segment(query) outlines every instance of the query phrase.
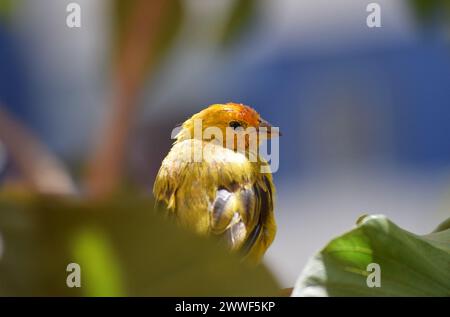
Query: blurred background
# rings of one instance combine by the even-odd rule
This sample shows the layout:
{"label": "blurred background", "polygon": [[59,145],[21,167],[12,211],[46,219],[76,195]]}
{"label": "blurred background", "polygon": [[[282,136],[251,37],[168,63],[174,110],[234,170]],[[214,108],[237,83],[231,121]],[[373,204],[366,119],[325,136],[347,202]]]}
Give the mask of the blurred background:
{"label": "blurred background", "polygon": [[[280,168],[274,175],[278,193],[276,212],[278,234],[266,257],[266,262],[285,287],[292,285],[308,259],[333,237],[350,229],[361,214],[385,214],[401,227],[419,234],[429,233],[450,214],[450,1],[404,0],[340,0],[336,1],[316,0],[152,0],[77,0],[0,0],[0,189],[24,186],[40,191],[102,194],[119,184],[150,195],[153,181],[162,159],[171,147],[171,130],[192,114],[212,103],[236,102],[251,105],[265,118],[279,127],[283,133],[280,143]],[[368,28],[366,6],[373,1],[381,6],[381,28]],[[73,1],[81,6],[81,28],[68,28],[66,7]]]}

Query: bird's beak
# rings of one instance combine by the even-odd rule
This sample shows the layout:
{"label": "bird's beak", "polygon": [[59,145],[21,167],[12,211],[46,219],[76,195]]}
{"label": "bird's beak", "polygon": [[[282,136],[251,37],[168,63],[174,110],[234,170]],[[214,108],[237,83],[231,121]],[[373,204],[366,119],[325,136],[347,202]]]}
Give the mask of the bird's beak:
{"label": "bird's beak", "polygon": [[260,119],[259,128],[266,128],[268,136],[268,138],[280,136],[282,136],[282,134],[277,127],[275,127],[264,119]]}

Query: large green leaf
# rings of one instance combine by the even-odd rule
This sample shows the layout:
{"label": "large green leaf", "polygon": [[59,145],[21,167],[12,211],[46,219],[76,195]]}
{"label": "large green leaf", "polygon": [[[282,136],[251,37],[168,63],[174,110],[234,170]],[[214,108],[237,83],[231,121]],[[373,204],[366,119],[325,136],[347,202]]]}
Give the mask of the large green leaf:
{"label": "large green leaf", "polygon": [[[448,224],[440,226],[439,230],[424,236],[415,235],[398,227],[384,216],[367,216],[351,231],[333,240],[321,251],[310,260],[298,280],[292,294],[294,296],[450,296],[450,231]],[[380,287],[369,287],[367,282],[369,274],[373,273],[372,269],[368,270],[368,264],[377,263],[380,267]]]}
{"label": "large green leaf", "polygon": [[[119,296],[126,295],[149,296],[261,296],[277,294],[278,285],[264,266],[251,267],[241,262],[237,256],[231,255],[216,241],[202,238],[180,229],[153,212],[153,202],[142,198],[119,198],[106,202],[93,202],[62,198],[40,197],[0,197],[0,296]],[[68,288],[66,284],[66,266],[73,261],[81,266],[81,288]]]}

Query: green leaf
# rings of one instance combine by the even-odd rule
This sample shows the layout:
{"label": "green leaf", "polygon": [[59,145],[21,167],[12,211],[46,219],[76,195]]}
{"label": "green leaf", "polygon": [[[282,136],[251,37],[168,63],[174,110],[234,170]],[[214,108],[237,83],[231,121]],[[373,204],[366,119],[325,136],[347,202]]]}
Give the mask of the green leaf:
{"label": "green leaf", "polygon": [[450,229],[450,218],[449,218],[446,220],[437,227],[433,232],[437,232],[447,230],[445,229]]}
{"label": "green leaf", "polygon": [[[450,229],[443,225],[442,230],[423,236],[416,235],[400,228],[384,216],[378,215],[366,217],[360,221],[356,228],[333,240],[321,251],[310,260],[298,280],[292,294],[294,296],[450,296]],[[368,269],[369,263],[377,263],[380,267],[380,287],[368,287],[367,280],[372,278],[373,269]]]}
{"label": "green leaf", "polygon": [[[237,256],[226,251],[218,241],[202,238],[182,230],[153,211],[153,201],[137,197],[120,197],[110,201],[96,202],[54,197],[0,196],[0,296],[201,296],[261,296],[278,294],[279,286],[265,266],[251,267],[242,262]],[[78,263],[81,268],[81,288],[67,288],[66,281],[69,272],[65,270],[69,263]]]}
{"label": "green leaf", "polygon": [[119,266],[119,261],[110,240],[105,232],[99,228],[91,228],[83,228],[80,232],[75,234],[73,238],[73,253],[75,262],[79,264],[83,269],[83,273],[85,281],[92,281],[92,283],[85,283],[84,293],[88,296],[121,296],[125,295],[123,292],[124,288],[122,284],[123,278],[121,270]]}

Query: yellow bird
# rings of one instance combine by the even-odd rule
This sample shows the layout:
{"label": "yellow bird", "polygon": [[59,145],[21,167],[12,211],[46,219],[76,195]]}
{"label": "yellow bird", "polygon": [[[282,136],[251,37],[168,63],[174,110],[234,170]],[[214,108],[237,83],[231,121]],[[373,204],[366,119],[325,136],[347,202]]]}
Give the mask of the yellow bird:
{"label": "yellow bird", "polygon": [[[158,204],[163,206],[181,225],[203,235],[213,235],[221,237],[231,250],[240,252],[244,257],[252,262],[259,262],[274,238],[276,231],[274,212],[275,189],[270,171],[262,173],[262,167],[268,167],[268,162],[258,155],[261,141],[280,134],[267,121],[263,120],[255,110],[242,104],[228,103],[211,105],[184,122],[169,153],[163,161],[154,184],[153,192]],[[256,148],[252,146],[252,131],[257,135]],[[224,142],[231,135],[232,142]],[[261,131],[267,131],[265,138]],[[242,142],[237,141],[240,135]],[[244,145],[239,149],[239,144]]]}

